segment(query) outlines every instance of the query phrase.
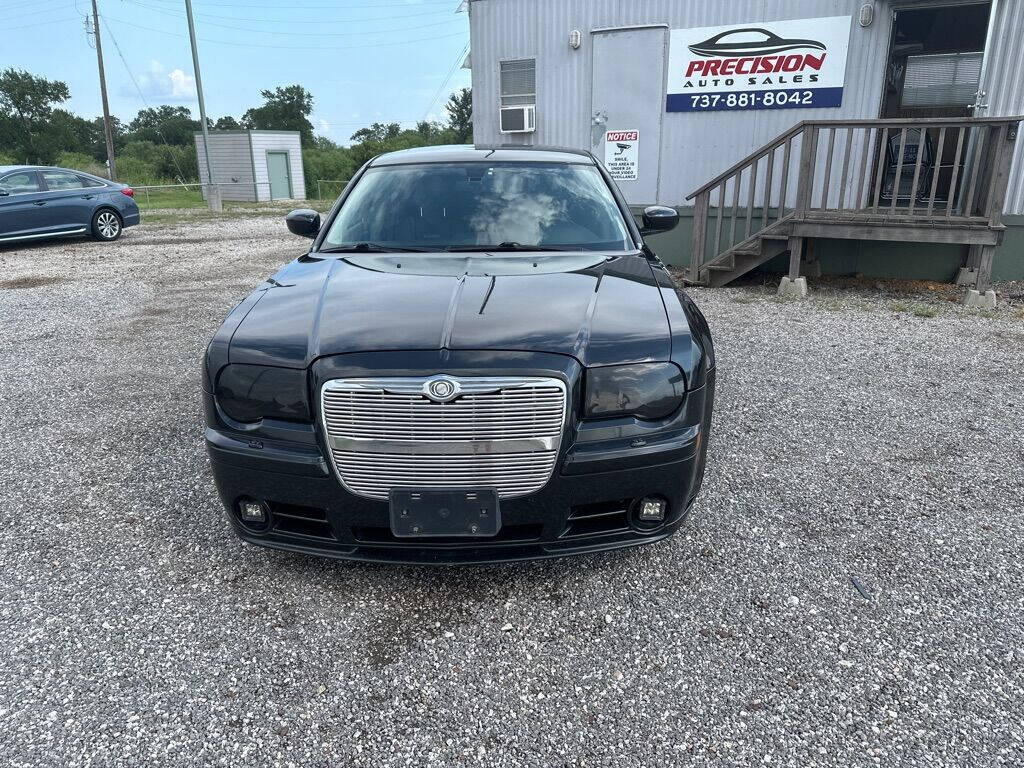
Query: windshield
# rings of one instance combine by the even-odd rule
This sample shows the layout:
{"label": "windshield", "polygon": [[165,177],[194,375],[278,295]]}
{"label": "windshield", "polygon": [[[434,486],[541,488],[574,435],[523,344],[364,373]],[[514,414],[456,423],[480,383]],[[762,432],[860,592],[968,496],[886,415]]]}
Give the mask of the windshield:
{"label": "windshield", "polygon": [[431,163],[371,168],[357,182],[330,228],[320,250],[352,248],[438,250],[526,250],[530,249],[623,251],[633,249],[623,217],[598,169],[592,165],[532,162],[469,162],[461,163]]}

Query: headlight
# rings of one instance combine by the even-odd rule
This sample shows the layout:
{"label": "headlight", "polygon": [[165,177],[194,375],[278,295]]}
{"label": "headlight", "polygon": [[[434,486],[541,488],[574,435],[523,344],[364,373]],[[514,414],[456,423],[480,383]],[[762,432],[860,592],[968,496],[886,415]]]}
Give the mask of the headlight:
{"label": "headlight", "polygon": [[306,370],[235,364],[224,366],[218,377],[215,392],[216,402],[230,418],[240,422],[253,422],[266,418],[300,421],[309,421],[310,417],[306,387]]}
{"label": "headlight", "polygon": [[673,363],[645,363],[627,365],[592,368],[587,369],[585,388],[585,418],[603,418],[630,415],[643,419],[657,419],[666,417],[675,411],[682,403],[686,384],[681,370]]}

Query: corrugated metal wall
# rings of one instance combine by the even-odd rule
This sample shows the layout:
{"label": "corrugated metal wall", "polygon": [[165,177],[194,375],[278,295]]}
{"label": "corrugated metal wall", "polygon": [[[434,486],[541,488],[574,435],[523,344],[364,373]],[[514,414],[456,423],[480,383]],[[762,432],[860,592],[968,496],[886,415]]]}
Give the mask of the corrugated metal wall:
{"label": "corrugated metal wall", "polygon": [[[254,201],[252,164],[247,133],[240,131],[210,131],[210,161],[213,174],[213,181],[221,185],[220,190],[222,199],[229,200]],[[207,184],[207,172],[204,154],[203,137],[201,133],[195,133],[195,141],[200,179],[200,183]]]}
{"label": "corrugated metal wall", "polygon": [[[630,202],[683,205],[689,193],[755,149],[802,120],[878,117],[880,108],[883,73],[891,27],[891,3],[876,1],[874,22],[865,29],[855,21],[864,0],[592,0],[474,0],[470,3],[474,110],[474,140],[479,143],[529,143],[590,148],[592,55],[591,30],[663,22],[671,28],[688,28],[748,22],[847,15],[853,16],[843,102],[840,108],[733,111],[702,113],[665,113],[662,134],[660,200]],[[1020,114],[1024,92],[1020,84],[1024,72],[1019,41],[1024,38],[1024,1],[1003,0],[990,79],[988,115]],[[537,132],[527,136],[503,135],[498,131],[498,69],[501,59],[537,58]],[[1024,151],[1018,146],[1007,212],[1024,213]],[[567,42],[572,29],[583,32],[583,46],[573,51]]]}
{"label": "corrugated metal wall", "polygon": [[[988,61],[984,87],[989,106],[985,116],[1024,116],[1024,30],[1024,3],[1020,0],[1000,0],[990,55]],[[1006,213],[1024,214],[1024,137],[1018,139],[1004,209]]]}

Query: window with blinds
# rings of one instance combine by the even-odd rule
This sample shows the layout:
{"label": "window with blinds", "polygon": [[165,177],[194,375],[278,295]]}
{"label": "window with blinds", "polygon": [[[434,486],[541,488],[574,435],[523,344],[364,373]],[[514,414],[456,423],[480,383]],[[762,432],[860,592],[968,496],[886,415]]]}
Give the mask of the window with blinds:
{"label": "window with blinds", "polygon": [[961,52],[948,54],[914,55],[908,57],[901,102],[904,107],[968,106],[974,103],[979,87],[983,52]]}
{"label": "window with blinds", "polygon": [[536,103],[536,76],[534,59],[522,59],[524,60],[504,61],[500,62],[500,95],[502,107],[532,105]]}

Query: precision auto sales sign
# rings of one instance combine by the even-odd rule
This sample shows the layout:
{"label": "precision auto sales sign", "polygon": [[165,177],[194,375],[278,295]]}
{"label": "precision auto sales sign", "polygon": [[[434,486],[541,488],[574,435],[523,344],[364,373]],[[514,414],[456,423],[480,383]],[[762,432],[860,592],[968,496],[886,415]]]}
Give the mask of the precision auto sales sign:
{"label": "precision auto sales sign", "polygon": [[851,16],[840,16],[775,22],[757,22],[714,27],[672,30],[666,108],[668,112],[835,107],[841,106],[851,25]]}

